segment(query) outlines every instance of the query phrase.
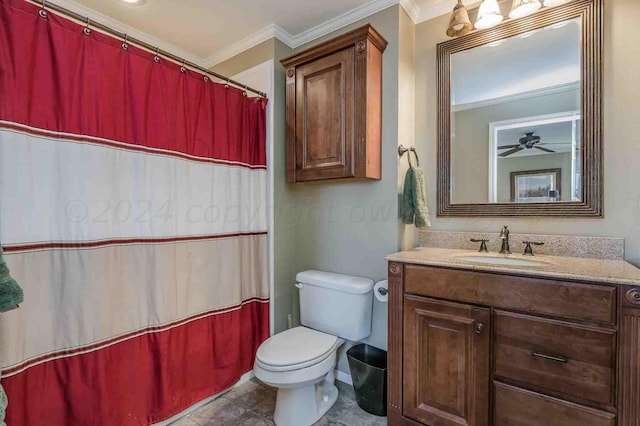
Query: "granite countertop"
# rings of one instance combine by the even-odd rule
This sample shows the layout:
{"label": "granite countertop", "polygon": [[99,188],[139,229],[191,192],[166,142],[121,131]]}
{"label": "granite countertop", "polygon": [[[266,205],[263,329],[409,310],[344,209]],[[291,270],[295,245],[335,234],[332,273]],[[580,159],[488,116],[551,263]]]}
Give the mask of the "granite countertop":
{"label": "granite countertop", "polygon": [[[590,282],[635,285],[640,285],[640,269],[623,260],[616,260],[538,255],[532,257],[517,254],[503,255],[496,253],[480,253],[476,251],[438,248],[420,247],[414,249],[389,255],[384,258],[388,261],[471,270],[512,274],[539,277],[577,280]],[[536,266],[518,266],[480,263],[463,260],[460,257],[480,257],[509,258],[526,261],[540,262],[544,265]]]}

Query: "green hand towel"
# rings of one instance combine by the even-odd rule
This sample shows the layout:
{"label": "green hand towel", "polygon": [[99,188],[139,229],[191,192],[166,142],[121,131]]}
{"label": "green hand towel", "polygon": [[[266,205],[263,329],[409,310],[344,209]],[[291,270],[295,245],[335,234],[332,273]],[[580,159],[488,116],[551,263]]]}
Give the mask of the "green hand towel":
{"label": "green hand towel", "polygon": [[20,304],[24,301],[23,291],[14,279],[10,276],[8,267],[2,257],[3,252],[0,245],[0,313],[16,308]]}
{"label": "green hand towel", "polygon": [[0,426],[6,426],[5,422],[4,422],[6,410],[8,403],[7,397],[1,385],[0,386]]}
{"label": "green hand towel", "polygon": [[419,228],[429,227],[431,226],[429,213],[427,205],[425,183],[424,172],[419,168],[415,167],[411,167],[407,172],[405,177],[402,204],[402,219],[404,224],[411,224],[415,223],[415,226]]}
{"label": "green hand towel", "polygon": [[414,222],[415,210],[413,206],[413,168],[410,168],[405,175],[402,202],[401,214],[403,223],[406,224],[413,224]]}

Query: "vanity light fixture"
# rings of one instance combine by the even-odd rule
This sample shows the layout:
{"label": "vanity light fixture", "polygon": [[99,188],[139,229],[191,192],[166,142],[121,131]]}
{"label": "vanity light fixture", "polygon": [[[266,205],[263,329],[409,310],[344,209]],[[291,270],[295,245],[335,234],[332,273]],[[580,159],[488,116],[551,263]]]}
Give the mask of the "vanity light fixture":
{"label": "vanity light fixture", "polygon": [[509,17],[514,19],[526,16],[531,14],[540,9],[541,5],[540,0],[513,0],[512,8]]}
{"label": "vanity light fixture", "polygon": [[455,37],[464,35],[470,32],[473,28],[469,18],[468,13],[465,7],[462,3],[462,0],[458,0],[457,4],[454,8],[451,17],[449,26],[446,33],[450,37]]}
{"label": "vanity light fixture", "polygon": [[478,10],[478,17],[475,24],[475,28],[479,29],[483,29],[492,27],[498,24],[503,21],[504,17],[501,12],[497,0],[484,0],[480,6]]}
{"label": "vanity light fixture", "polygon": [[123,2],[129,5],[130,5],[138,6],[143,4],[147,1],[145,0],[120,0]]}

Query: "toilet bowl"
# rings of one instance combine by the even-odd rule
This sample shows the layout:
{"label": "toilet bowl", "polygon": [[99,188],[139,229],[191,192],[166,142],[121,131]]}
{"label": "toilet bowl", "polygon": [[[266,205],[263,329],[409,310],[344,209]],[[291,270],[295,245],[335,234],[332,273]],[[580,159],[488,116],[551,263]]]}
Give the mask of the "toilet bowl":
{"label": "toilet bowl", "polygon": [[334,404],[338,396],[338,391],[334,384],[334,370],[337,359],[337,349],[344,343],[344,339],[304,327],[297,327],[275,335],[263,343],[257,353],[254,371],[257,378],[266,384],[278,388],[277,402],[274,414],[274,422],[280,426],[294,426],[311,425],[320,419]]}
{"label": "toilet bowl", "polygon": [[368,336],[371,331],[371,318],[373,299],[373,281],[369,279],[319,271],[307,271],[297,274],[297,287],[300,291],[300,310],[302,326],[290,329],[277,334],[263,342],[257,352],[254,367],[254,374],[259,380],[278,389],[274,420],[277,426],[312,426],[333,406],[338,397],[338,390],[334,383],[335,379],[334,371],[337,360],[337,351],[346,339],[356,341]]}

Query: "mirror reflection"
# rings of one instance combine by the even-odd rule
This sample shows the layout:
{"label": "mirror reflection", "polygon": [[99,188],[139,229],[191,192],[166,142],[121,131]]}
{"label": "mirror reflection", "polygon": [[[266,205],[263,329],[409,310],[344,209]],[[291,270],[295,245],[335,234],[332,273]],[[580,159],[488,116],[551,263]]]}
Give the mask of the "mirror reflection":
{"label": "mirror reflection", "polygon": [[581,110],[580,20],[574,19],[456,53],[451,56],[451,132],[451,203],[527,203],[565,201],[581,201],[581,151],[580,144]]}

